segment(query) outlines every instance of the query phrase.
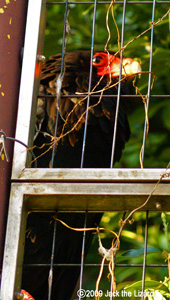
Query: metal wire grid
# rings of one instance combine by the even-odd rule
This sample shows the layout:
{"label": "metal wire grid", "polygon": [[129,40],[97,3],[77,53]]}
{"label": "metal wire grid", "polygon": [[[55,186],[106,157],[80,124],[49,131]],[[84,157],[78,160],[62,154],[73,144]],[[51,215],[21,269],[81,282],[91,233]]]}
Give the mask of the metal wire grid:
{"label": "metal wire grid", "polygon": [[[93,19],[92,26],[91,47],[91,58],[89,76],[89,81],[88,92],[90,93],[91,89],[92,79],[92,61],[94,49],[95,24],[96,19],[97,1],[98,0],[94,0],[94,4]],[[111,157],[110,163],[110,167],[112,167],[114,158],[115,148],[116,138],[117,126],[119,107],[120,99],[121,83],[120,81],[118,85],[117,102],[114,127],[113,139]],[[67,0],[66,0],[65,5],[64,27],[63,32],[62,56],[61,67],[61,74],[63,74],[64,66],[64,58],[66,46],[65,43],[65,37],[66,33],[68,9],[68,5],[69,1]],[[84,134],[82,146],[82,152],[80,168],[84,167],[83,166],[85,149],[86,142],[87,128],[88,112],[88,108],[90,104],[90,95],[88,95],[87,101],[86,114],[85,119]],[[124,1],[123,9],[122,24],[121,49],[123,47],[124,35],[125,16],[126,6],[126,1]],[[58,134],[57,133],[58,113],[57,111],[56,124],[54,135]],[[53,167],[55,146],[53,148],[52,163]],[[121,60],[123,56],[123,55],[122,49],[120,54]],[[121,71],[120,73],[119,80],[121,80]],[[145,135],[144,138],[143,144],[145,145]],[[60,98],[59,96],[58,103],[60,103]],[[143,146],[143,150],[144,152],[144,148]]]}
{"label": "metal wire grid", "polygon": [[[92,25],[91,46],[91,61],[89,75],[89,83],[88,92],[92,91],[91,90],[92,72],[92,60],[94,48],[95,26],[96,17],[97,5],[110,4],[110,1],[91,1],[76,2],[67,0],[62,2],[47,2],[47,6],[50,5],[65,5],[64,25],[63,32],[62,56],[61,63],[61,71],[60,75],[62,76],[64,71],[64,57],[66,49],[66,32],[68,11],[69,5],[72,4],[78,5],[79,4],[94,4],[93,17]],[[134,4],[152,4],[152,22],[154,25],[155,17],[155,8],[156,4],[168,3],[168,1],[155,1],[157,0],[149,1],[129,1],[123,0],[125,1],[120,1],[114,3],[123,5],[122,21],[121,40],[121,49],[122,49],[124,45],[124,36],[125,26],[126,8],[127,4],[133,3]],[[150,52],[148,81],[147,100],[147,114],[149,110],[149,103],[151,97],[169,97],[169,95],[151,95],[150,88],[151,90],[152,64],[152,60],[154,37],[154,27],[152,27],[150,33]],[[115,118],[114,130],[113,137],[112,150],[110,162],[110,168],[112,168],[114,159],[115,147],[117,127],[118,115],[119,109],[120,97],[125,98],[130,96],[128,95],[121,95],[121,71],[119,78],[118,90],[117,95],[111,95],[117,98],[117,104]],[[84,129],[84,136],[82,146],[82,155],[81,159],[80,168],[83,168],[84,156],[85,149],[86,145],[87,125],[88,115],[88,108],[90,104],[90,97],[99,97],[96,95],[88,96],[87,101],[86,119]],[[147,117],[145,116],[142,147],[141,160],[142,165],[144,161],[145,146],[146,142],[147,122]],[[58,116],[59,112],[57,112],[55,129],[54,134],[56,136],[58,124]],[[54,145],[52,155],[51,165],[53,168],[54,162],[55,145]],[[67,95],[61,95],[61,92],[58,98],[58,106],[61,99],[67,97]],[[51,98],[55,97],[55,95],[42,95],[39,97]],[[70,95],[70,97],[81,97],[84,95]],[[120,57],[123,58],[123,51],[121,50],[120,53]],[[131,95],[131,97],[136,97],[140,98],[140,95]]]}
{"label": "metal wire grid", "polygon": [[[146,260],[147,248],[147,232],[148,226],[147,222],[148,218],[148,213],[146,213],[146,218],[145,235],[144,260],[143,264],[116,264],[116,267],[138,267],[143,268],[143,289],[144,291],[144,287],[145,271],[146,267],[163,267],[167,268],[167,265],[163,264],[147,264]],[[84,259],[82,255],[82,259],[80,264],[74,265],[80,267],[81,271],[80,282],[80,287],[83,286],[83,271],[84,267],[91,267],[89,266],[96,267],[94,266],[98,267],[101,265],[96,263],[92,264],[84,263]],[[50,270],[51,274],[53,272],[53,268],[60,266],[67,266],[63,264],[54,264],[53,255],[54,251],[55,239],[55,233],[56,229],[54,226],[54,237],[53,241],[52,250],[51,260],[50,264],[46,264],[46,265]],[[142,3],[149,3],[153,4],[154,9],[155,3],[169,3],[170,1],[143,1]],[[118,2],[124,4],[124,12],[126,9],[126,4],[129,3],[141,3],[140,1],[121,1],[123,2]],[[90,4],[93,2],[68,2],[67,0],[67,4],[73,3],[76,4],[80,4],[87,3],[85,4]],[[97,4],[106,4],[106,3],[110,4],[110,1],[104,2],[106,1],[101,1],[99,2],[95,2],[97,6]],[[151,95],[151,97],[169,97],[169,95]],[[66,4],[66,2],[58,2],[48,3],[50,2],[46,3],[50,5],[53,4]],[[50,300],[51,294],[52,281],[49,285],[49,298]],[[83,238],[82,249],[83,249],[85,242],[85,232]],[[154,21],[154,10],[153,10],[152,18]],[[128,95],[124,95],[123,97],[129,97]],[[72,267],[71,263],[69,267]],[[151,59],[150,61],[150,66],[151,64]],[[47,97],[46,95],[43,97]],[[80,296],[79,299],[81,299]],[[86,214],[87,216],[87,211]],[[24,266],[27,267],[29,266]]]}
{"label": "metal wire grid", "polygon": [[[54,224],[54,230],[52,246],[51,258],[51,262],[50,263],[38,264],[31,264],[22,266],[25,268],[35,267],[45,267],[49,268],[48,292],[48,300],[52,299],[51,298],[52,292],[53,276],[53,272],[54,268],[61,267],[71,267],[69,268],[75,267],[79,267],[80,269],[80,274],[79,281],[78,290],[83,290],[85,289],[83,280],[84,268],[88,269],[88,267],[94,267],[99,269],[102,265],[99,263],[91,263],[85,262],[84,257],[85,244],[86,236],[86,231],[83,232],[81,262],[76,264],[70,263],[69,264],[63,263],[54,263],[54,257],[56,238],[57,225],[57,221],[55,221]],[[150,267],[153,268],[168,268],[168,264],[157,264],[147,263],[147,253],[148,235],[149,217],[149,213],[147,210],[145,213],[144,241],[143,259],[143,263],[117,263],[115,264],[115,268],[142,268],[142,274],[141,278],[142,282],[142,287],[141,291],[142,295],[141,300],[145,299],[144,298],[145,285],[146,269]],[[84,221],[84,226],[85,230],[87,228],[86,223],[87,225],[88,211],[84,212],[85,216]],[[95,288],[95,283],[97,279],[98,278],[93,278],[94,282],[94,286]],[[81,295],[78,295],[78,300],[82,299]],[[105,263],[104,267],[107,268],[109,264]],[[75,291],[76,295],[77,291]]]}
{"label": "metal wire grid", "polygon": [[[131,0],[133,1],[126,1],[127,4],[153,4],[153,0],[149,1],[135,1]],[[69,1],[69,4],[92,4],[95,2],[91,1],[79,1],[81,2],[75,1]],[[157,4],[166,4],[170,3],[170,1],[169,0],[165,1],[157,0],[154,2]],[[65,2],[48,2],[47,0],[47,5],[53,5],[60,4],[58,5],[63,4],[64,6]],[[110,1],[97,1],[97,4],[110,4]],[[123,4],[126,2],[124,1],[116,1],[116,4]]]}
{"label": "metal wire grid", "polygon": [[[66,32],[68,9],[69,4],[94,4],[93,19],[92,28],[91,51],[91,61],[89,77],[89,83],[88,92],[92,91],[91,90],[92,72],[92,60],[94,48],[95,24],[96,13],[98,4],[110,4],[110,1],[99,1],[95,0],[90,2],[91,1],[77,2],[67,0],[63,2],[47,2],[47,5],[65,5],[64,27],[63,32],[62,56],[61,65],[61,77],[64,71],[64,58],[66,47],[65,38],[66,40]],[[142,294],[144,294],[145,286],[145,279],[146,267],[164,267],[168,268],[166,264],[147,264],[147,249],[148,227],[148,211],[146,212],[145,231],[145,238],[144,247],[143,264],[116,264],[116,267],[138,267],[142,268]],[[55,242],[56,230],[57,230],[55,221],[54,225],[54,233],[52,247],[51,260],[50,264],[35,264],[25,265],[26,268],[31,267],[36,267],[45,266],[49,268],[49,285],[48,300],[52,299],[51,298],[52,288],[53,269],[57,267],[63,267],[68,266],[68,264],[55,264],[54,260]],[[69,268],[70,267],[80,267],[80,272],[79,287],[80,291],[83,287],[83,275],[84,267],[98,267],[101,265],[98,263],[84,263],[84,253],[85,245],[86,233],[84,230],[82,243],[82,247],[81,264],[69,264]],[[111,168],[113,164],[115,147],[117,122],[119,107],[120,97],[129,97],[129,95],[121,95],[121,82],[119,82],[118,87],[118,91],[117,96],[113,95],[113,97],[117,97],[117,104],[115,121],[113,139],[112,152],[110,166]],[[121,37],[121,48],[123,48],[124,42],[124,33],[125,23],[126,9],[126,5],[131,3],[136,4],[141,4],[141,1],[128,1],[127,0],[115,2],[118,3],[123,4],[122,28]],[[82,150],[82,155],[80,168],[83,168],[84,155],[86,140],[87,129],[88,109],[87,109]],[[152,21],[154,24],[155,12],[155,5],[163,3],[170,3],[170,1],[158,1],[155,0],[151,1],[142,1],[143,4],[152,4]],[[151,79],[151,73],[148,77],[147,106],[147,112],[149,108],[149,103],[150,97],[169,97],[169,95],[150,95]],[[153,51],[154,31],[152,27],[150,37],[150,49],[149,72],[153,71],[152,70],[152,55]],[[144,157],[146,137],[146,117],[145,119],[143,139],[143,143],[142,162],[144,161]],[[88,214],[89,213],[85,212],[84,228],[86,228]],[[54,136],[57,132],[58,120],[58,113],[57,111],[55,131]],[[55,149],[53,147],[52,159],[51,166],[53,166]],[[55,97],[55,95],[46,95],[42,96],[40,97],[51,98]],[[60,94],[58,102],[60,103],[60,99],[68,96]],[[88,96],[87,103],[87,108],[89,107],[90,101],[90,96]],[[99,97],[95,95],[91,95],[91,97]],[[78,97],[82,97],[82,95],[76,95]],[[122,50],[120,55],[122,58]],[[74,97],[74,95],[70,95],[70,97]],[[121,79],[121,73],[119,79]],[[82,298],[79,296],[79,300]],[[144,299],[142,295],[141,299]],[[141,97],[139,96],[133,96],[136,97]]]}

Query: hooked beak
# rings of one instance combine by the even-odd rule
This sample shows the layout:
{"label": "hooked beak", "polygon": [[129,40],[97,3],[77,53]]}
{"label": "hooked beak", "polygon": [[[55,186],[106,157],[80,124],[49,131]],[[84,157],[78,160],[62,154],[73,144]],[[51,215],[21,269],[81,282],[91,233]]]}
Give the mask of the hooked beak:
{"label": "hooked beak", "polygon": [[139,62],[134,60],[130,58],[123,58],[122,63],[122,75],[126,76],[126,77],[130,78],[138,74],[139,74],[140,77],[140,72],[142,71],[141,66]]}
{"label": "hooked beak", "polygon": [[96,69],[97,75],[103,76],[104,75],[108,75],[112,77],[112,78],[117,77],[119,77],[120,73],[120,66],[122,66],[122,71],[121,69],[122,76],[124,76],[128,79],[140,73],[141,72],[141,68],[140,63],[136,61],[131,58],[124,57],[121,62],[120,58],[112,54],[103,52],[97,52],[93,57],[93,65]]}
{"label": "hooked beak", "polygon": [[[139,74],[140,77],[141,70],[142,72],[141,66],[139,62],[132,59],[126,57],[122,59],[122,64],[120,58],[115,57],[110,64],[105,69],[105,74],[110,74],[112,78],[117,77],[119,77],[120,73],[120,65],[122,65],[122,72],[122,76],[124,76],[128,79],[135,76],[135,75]],[[100,73],[97,74],[101,75]]]}

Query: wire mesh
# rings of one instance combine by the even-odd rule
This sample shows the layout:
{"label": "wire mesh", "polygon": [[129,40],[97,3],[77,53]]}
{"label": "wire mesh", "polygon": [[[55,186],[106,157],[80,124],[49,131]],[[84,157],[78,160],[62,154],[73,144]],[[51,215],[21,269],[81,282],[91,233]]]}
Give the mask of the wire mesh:
{"label": "wire mesh", "polygon": [[[143,121],[140,120],[140,123],[131,123],[131,119],[130,122],[132,133],[130,140],[126,145],[122,158],[120,163],[116,162],[116,167],[135,167],[144,166],[144,155],[146,147],[146,139],[149,140],[148,146],[154,139],[156,139],[154,130],[152,130],[155,120],[151,121],[151,127],[147,122],[149,113],[149,107],[150,99],[152,99],[151,106],[151,111],[154,110],[154,105],[156,106],[157,99],[165,98],[169,98],[169,93],[167,92],[157,94],[153,91],[157,92],[157,87],[151,91],[153,82],[153,74],[158,75],[154,72],[155,68],[155,59],[154,60],[154,68],[152,67],[153,53],[155,57],[155,46],[157,42],[154,45],[154,30],[158,30],[152,26],[144,38],[143,39],[148,40],[147,45],[148,65],[143,71],[148,73],[148,82],[146,77],[141,84],[142,88],[147,85],[146,91],[143,95],[143,100],[139,94],[135,94],[135,89],[130,89],[130,95],[121,92],[121,82],[119,82],[117,95],[111,95],[114,99],[116,98],[117,107],[116,111],[113,136],[112,149],[110,157],[110,167],[113,167],[115,152],[115,147],[117,131],[117,125],[119,108],[120,98],[125,100],[129,110],[133,111],[129,118],[133,119],[135,116],[135,104],[137,108],[137,113],[139,113],[139,102],[146,101],[146,110],[140,111],[145,119],[144,123],[143,138],[141,139]],[[155,9],[169,3],[166,1],[123,1],[116,2],[102,1],[93,2],[87,1],[77,2],[72,1],[66,2],[65,1],[59,2],[53,2],[47,2],[47,9],[52,6],[63,7],[62,11],[64,14],[62,45],[61,49],[62,56],[60,74],[59,78],[63,80],[62,76],[64,75],[64,55],[65,51],[70,51],[71,47],[75,47],[72,49],[80,49],[81,44],[77,43],[75,36],[78,31],[75,24],[69,24],[72,12],[76,6],[82,6],[82,11],[85,10],[83,14],[87,14],[87,11],[93,7],[93,13],[90,14],[91,24],[91,39],[88,46],[91,50],[91,54],[89,74],[89,84],[87,92],[90,93],[91,89],[92,71],[92,60],[96,39],[98,39],[98,31],[100,35],[100,24],[98,15],[102,13],[98,9],[103,5],[105,8],[105,15],[110,4],[113,4],[116,9],[120,6],[120,13],[118,10],[118,24],[121,30],[121,45],[120,56],[122,57],[125,53],[124,45],[126,48],[128,36],[128,27],[137,26],[129,23],[130,7],[136,7],[142,12],[142,6],[147,7],[150,15],[151,23],[149,23],[154,25],[158,19],[155,20]],[[89,113],[90,99],[98,99],[100,95],[92,94],[88,95],[83,93],[79,94],[70,92],[70,98],[82,99],[82,97],[87,97],[87,104],[84,131],[84,137],[82,143],[82,153],[81,157],[80,168],[83,168],[85,150],[86,148],[86,142],[87,128]],[[39,97],[47,102],[51,99],[55,99],[56,95],[47,93],[45,96],[41,93]],[[67,99],[67,95],[60,91],[57,97],[57,105],[60,106],[61,99]],[[145,156],[145,166],[153,167],[148,151]],[[163,167],[163,159],[161,158],[154,161],[154,167]],[[55,125],[54,136],[58,135],[57,134],[59,113],[57,109],[57,113]],[[56,147],[54,144],[50,166],[54,168],[54,160]],[[56,49],[60,48],[61,41],[58,35],[56,40],[59,39],[58,45],[54,42]],[[68,26],[73,27],[74,34],[68,32]],[[141,137],[135,141],[135,134]],[[153,131],[148,135],[148,127]],[[141,150],[141,159],[139,164],[139,154]],[[128,162],[128,155],[124,153],[130,153],[130,158]],[[45,52],[49,53],[49,50],[45,47]],[[118,79],[121,81],[121,71]],[[108,98],[111,96],[106,94],[104,97]],[[75,41],[78,46],[73,46]],[[101,25],[103,24],[104,20],[101,20]],[[148,27],[142,25],[145,29]],[[97,13],[97,21],[95,21],[96,17]],[[129,52],[133,52],[131,48]],[[135,149],[134,143],[136,143],[136,147]],[[96,49],[99,49],[98,44]],[[73,29],[70,27],[69,31]],[[47,37],[47,42],[48,40],[48,32]],[[125,43],[124,40],[124,34],[125,36]],[[164,12],[166,11],[164,6]],[[56,50],[58,53],[60,50]],[[154,150],[154,156],[156,151]],[[90,4],[93,5],[89,7]]]}
{"label": "wire mesh", "polygon": [[145,236],[144,251],[143,266],[142,282],[142,292],[144,296],[145,286],[145,277],[146,265],[147,249],[147,242],[148,226],[148,210],[146,213],[145,231]]}
{"label": "wire mesh", "polygon": [[[131,246],[136,247],[143,245],[143,251],[136,257],[137,263],[133,257],[127,255],[129,261],[126,263],[120,263],[116,255],[115,264],[116,269],[115,276],[119,284],[126,279],[127,280],[135,281],[139,280],[141,285],[140,290],[142,292],[138,298],[145,299],[144,292],[148,285],[144,283],[151,278],[151,272],[147,273],[147,269],[152,268],[152,274],[156,268],[161,269],[162,275],[160,280],[157,270],[154,278],[161,281],[165,276],[168,267],[167,263],[162,263],[162,260],[157,259],[160,263],[154,262],[151,248],[149,251],[152,255],[152,259],[148,261],[148,254],[147,249],[148,241],[151,245],[155,243],[148,238],[149,222],[149,217],[152,213],[148,217],[148,210],[145,216],[139,213],[141,219],[137,218],[135,222],[142,221],[140,225],[140,239],[134,234],[135,238],[130,238],[130,233],[124,239],[130,240]],[[44,267],[50,270],[50,274],[48,284],[48,300],[54,299],[53,288],[53,279],[55,276],[53,270],[61,267],[65,268],[69,267],[71,269],[77,267],[80,275],[79,282],[79,287],[76,287],[72,299],[81,299],[85,297],[93,298],[96,296],[91,292],[95,290],[95,286],[101,266],[101,258],[99,255],[96,263],[93,257],[97,255],[97,248],[90,250],[85,259],[85,251],[86,231],[83,231],[83,235],[81,251],[81,259],[79,263],[75,263],[55,262],[54,258],[55,254],[55,247],[57,243],[56,237],[57,229],[57,223],[55,220],[54,225],[54,233],[52,241],[52,250],[51,261],[43,263],[34,263],[24,264],[24,269]],[[91,39],[89,43],[91,48],[91,58],[88,87],[88,93],[90,93],[92,87],[91,83],[93,74],[92,67],[92,62],[95,44],[95,29],[98,24],[98,19],[96,23],[97,7],[103,5],[110,5],[111,1],[63,1],[61,2],[47,2],[47,8],[53,5],[60,6],[65,6],[64,15],[64,22],[62,44],[60,44],[62,51],[60,75],[61,82],[62,82],[64,73],[64,61],[65,53],[69,47],[66,41],[66,36],[69,17],[69,6],[84,5],[93,5],[92,23],[91,30]],[[124,36],[127,34],[125,33],[127,12],[129,11],[130,5],[153,5],[150,9],[151,13],[151,23],[155,23],[156,8],[164,4],[169,5],[170,1],[116,1],[113,5],[121,5],[122,9],[121,14],[121,50],[125,44]],[[163,94],[151,94],[152,76],[152,69],[154,45],[154,34],[155,30],[153,26],[147,36],[148,40],[149,56],[148,78],[146,91],[147,99],[147,113],[149,113],[149,100],[155,98],[165,99],[170,97],[169,93]],[[121,95],[121,71],[120,74],[117,95],[111,95],[112,97],[117,99],[117,104],[115,118],[114,129],[110,167],[113,167],[116,139],[116,133],[119,109],[119,104],[120,98],[129,98],[130,95]],[[113,286],[107,278],[108,270],[108,263],[104,262],[104,268],[103,279],[101,279],[101,288],[105,295],[102,294],[101,300],[106,298],[107,288],[110,293],[110,299],[114,299],[112,292]],[[100,97],[97,95],[93,94],[87,96],[87,103],[84,132],[83,137],[81,161],[79,166],[83,169],[84,155],[86,144],[86,140],[88,121],[88,110],[91,98]],[[142,151],[142,165],[144,162],[144,158],[147,133],[147,121],[145,117],[143,134]],[[86,97],[88,94],[69,94],[70,98],[79,98]],[[56,95],[38,95],[47,101],[56,97]],[[57,111],[54,136],[57,136],[59,112]],[[61,99],[67,98],[67,95],[61,94],[61,89],[57,98],[59,107]],[[54,167],[55,146],[53,146],[51,166]],[[121,251],[131,249],[124,240]],[[84,228],[87,228],[88,213],[86,210],[85,215]],[[112,239],[104,233],[104,239],[108,244]],[[141,99],[141,96],[132,94],[130,97],[133,99]],[[118,229],[118,223],[109,225],[105,222],[109,227]],[[85,296],[81,293],[77,294],[78,289],[86,292]],[[140,240],[143,233],[143,228],[145,228],[144,239]],[[139,230],[136,224],[132,231]],[[120,53],[121,60],[123,57],[123,49]],[[98,247],[97,237],[94,246]],[[136,244],[131,241],[137,239]],[[136,298],[133,294],[131,299]],[[106,98],[111,96],[105,95]],[[143,260],[141,263],[141,255]],[[86,291],[90,291],[88,295]],[[125,299],[128,296],[124,295]]]}
{"label": "wire mesh", "polygon": [[[64,60],[65,50],[66,44],[65,46],[66,40],[65,42],[66,34],[67,19],[68,15],[68,1],[66,1],[65,13],[64,17],[64,21],[63,36],[62,51],[61,68],[60,75],[59,79],[62,81],[63,80],[64,70]],[[55,126],[54,135],[55,136],[57,135],[58,121],[59,115],[59,111],[57,110]],[[54,162],[55,146],[55,145],[53,146],[52,157],[51,166],[53,167]],[[61,90],[59,90],[59,93],[57,101],[58,101],[58,106],[60,106]]]}
{"label": "wire mesh", "polygon": [[[117,101],[116,111],[115,120],[114,128],[113,141],[112,147],[111,160],[110,167],[112,167],[114,162],[114,155],[115,151],[116,137],[117,131],[118,117],[120,101],[121,90],[121,86],[122,70],[122,66],[120,62],[120,69],[119,82],[118,86]],[[121,42],[121,46],[120,55],[121,61],[122,63],[123,55],[123,51],[124,37],[125,19],[126,5],[126,1],[124,1],[123,9],[122,22]]]}
{"label": "wire mesh", "polygon": [[[148,83],[147,100],[147,112],[148,114],[149,106],[150,95],[151,87],[151,80],[152,64],[153,48],[154,29],[153,26],[151,30],[150,47],[150,52],[149,69]],[[144,160],[144,155],[146,139],[147,125],[147,119],[145,116],[144,132],[143,137],[142,154],[142,164]],[[152,16],[152,23],[154,23],[155,15],[155,1],[153,1]]]}
{"label": "wire mesh", "polygon": [[[163,246],[159,240],[155,237],[158,240],[152,240],[153,228],[157,227],[156,231],[161,240],[165,234],[162,229],[160,213],[151,213],[148,216],[148,211],[144,212],[137,213],[132,217],[134,218],[133,222],[127,226],[126,231],[121,238],[121,243],[122,245],[115,259],[115,274],[117,282],[118,294],[126,298],[135,299],[138,294],[138,299],[144,299],[145,291],[150,289],[150,293],[152,293],[152,283],[158,282],[157,284],[167,276],[168,272],[168,264],[164,262],[164,258],[161,254],[160,248]],[[55,248],[57,245],[57,241],[55,238],[57,231],[57,222],[54,222],[54,232],[52,244],[53,244],[52,250],[51,261],[50,263],[37,264],[25,264],[24,269],[33,268],[35,273],[37,268],[46,268],[50,270],[50,276],[55,282],[55,272],[53,275],[53,270],[60,268],[68,268],[73,271],[75,267],[77,267],[80,275],[78,284],[75,288],[72,299],[82,299],[89,294],[89,298],[93,299],[96,288],[96,282],[100,271],[102,258],[98,251],[98,239],[96,234],[94,241],[90,248],[88,254],[84,262],[85,246],[85,236],[86,232],[84,230],[82,241],[82,253],[80,263],[54,263],[54,256]],[[100,281],[99,289],[102,293],[100,299],[105,299],[110,292],[110,299],[114,298],[112,294],[112,289],[110,289],[110,279],[108,276],[108,262],[105,261],[103,275]],[[113,213],[108,213],[104,216],[112,221],[107,228],[111,228],[115,231],[118,226],[117,219],[121,217],[121,213],[115,213],[113,218]],[[112,244],[112,237],[107,233],[102,236],[102,241],[105,247]],[[130,294],[126,294],[126,289],[123,287],[130,285],[133,281],[138,283],[135,289],[129,289]],[[48,281],[49,291],[49,295],[48,299],[55,299],[55,295],[51,294],[52,290],[52,286],[51,281]],[[87,210],[84,214],[84,229],[88,228],[86,225],[88,217],[88,213]],[[135,238],[130,236],[131,231],[135,233]],[[63,213],[59,213],[59,219],[62,220]],[[169,218],[169,214],[167,214],[168,220]],[[125,281],[125,285],[121,284]],[[129,232],[129,238],[127,233],[127,232]],[[133,255],[131,251],[134,251]]]}
{"label": "wire mesh", "polygon": [[48,289],[49,287],[48,294],[48,300],[52,299],[51,298],[52,288],[53,279],[53,275],[54,259],[55,244],[56,242],[56,230],[57,224],[55,220],[54,225],[54,232],[53,236],[52,249],[51,259],[50,268],[48,280]]}
{"label": "wire mesh", "polygon": [[[94,39],[95,27],[96,11],[97,5],[97,1],[95,1],[94,4],[94,9],[93,20],[92,31],[91,48],[91,61],[90,65],[89,80],[88,92],[89,94],[91,90],[92,74],[92,62],[94,50]],[[83,140],[82,154],[81,161],[81,168],[83,167],[84,157],[85,148],[85,144],[87,132],[87,128],[88,114],[88,110],[90,103],[90,95],[88,95],[87,102],[87,106],[86,111],[87,109],[86,115],[85,124]]]}

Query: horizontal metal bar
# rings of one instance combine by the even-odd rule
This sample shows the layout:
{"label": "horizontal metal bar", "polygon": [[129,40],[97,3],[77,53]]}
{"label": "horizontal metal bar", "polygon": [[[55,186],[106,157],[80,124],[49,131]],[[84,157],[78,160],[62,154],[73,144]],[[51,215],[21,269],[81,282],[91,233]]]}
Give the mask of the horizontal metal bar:
{"label": "horizontal metal bar", "polygon": [[[67,97],[71,98],[73,97],[80,98],[87,97],[87,94],[83,94],[79,95],[75,94],[70,94],[68,95],[61,95],[61,98],[69,98]],[[168,94],[164,95],[150,95],[150,98],[170,98],[170,95],[166,95]],[[141,95],[121,95],[121,98],[141,98]],[[56,98],[57,95],[38,95],[38,97],[43,98]],[[104,97],[115,97],[116,99],[117,95],[113,95],[109,94],[110,95],[104,95]],[[89,97],[96,98],[100,97],[98,96],[100,95],[93,94]]]}
{"label": "horizontal metal bar", "polygon": [[[143,267],[143,264],[115,264],[116,267]],[[168,265],[164,264],[146,264],[145,267],[166,267],[166,269]]]}
{"label": "horizontal metal bar", "polygon": [[111,169],[89,169],[83,168],[85,169],[54,168],[25,168],[20,174],[18,178],[14,177],[12,179],[13,182],[17,182],[22,181],[27,182],[31,181],[32,182],[75,182],[92,182],[90,183],[97,182],[122,182],[126,183],[131,182],[131,183],[138,182],[144,182],[142,183],[151,182],[157,182],[163,174],[167,173],[167,177],[163,178],[163,182],[170,182],[170,175],[168,178],[168,170],[164,169],[128,169],[130,168],[124,169],[115,168]]}
{"label": "horizontal metal bar", "polygon": [[[154,183],[110,183],[89,183],[79,182],[73,183],[67,182],[43,183],[23,183],[12,183],[12,190],[16,197],[18,194],[23,195],[24,203],[28,211],[52,211],[83,212],[87,211],[92,212],[119,211],[131,211],[141,206],[152,192],[155,187]],[[165,183],[160,183],[157,187],[148,203],[140,210],[161,211],[170,211],[170,185]]]}
{"label": "horizontal metal bar", "polygon": [[[118,263],[114,265],[117,267],[143,267],[143,264],[129,264],[127,263],[121,264]],[[35,267],[50,267],[50,264],[46,263],[48,264],[43,263],[45,264],[24,264],[23,266],[24,268]],[[54,267],[79,267],[82,265],[80,264],[65,264],[59,263],[57,264],[53,264]],[[101,263],[84,263],[84,267],[101,267]],[[168,265],[166,264],[146,264],[146,267],[166,267],[167,269]],[[105,262],[104,267],[108,267],[108,263],[107,265]]]}
{"label": "horizontal metal bar", "polygon": [[[130,4],[153,4],[153,1],[135,1],[131,0],[133,1],[128,1],[125,3]],[[69,4],[94,4],[94,2],[90,1],[76,2],[70,1]],[[56,1],[58,2],[48,2],[45,4],[50,5],[64,5],[65,3],[66,2],[62,2]],[[156,4],[169,4],[170,2],[170,1],[166,0],[168,1],[156,1]],[[110,4],[110,1],[98,1],[97,4]],[[116,1],[114,4],[114,5],[119,4],[124,4],[124,1]]]}

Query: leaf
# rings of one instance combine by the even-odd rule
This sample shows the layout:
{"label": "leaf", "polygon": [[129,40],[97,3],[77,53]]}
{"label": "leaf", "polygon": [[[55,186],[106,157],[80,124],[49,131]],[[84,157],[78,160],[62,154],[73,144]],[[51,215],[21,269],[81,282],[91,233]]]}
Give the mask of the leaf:
{"label": "leaf", "polygon": [[[145,290],[148,289],[152,289],[162,291],[168,292],[168,288],[163,284],[161,285],[159,281],[149,280],[147,281],[146,279],[145,284]],[[139,282],[136,282],[124,288],[125,289],[128,291],[134,292],[134,291],[138,289],[139,290],[141,291],[142,289],[142,281],[137,281]]]}
{"label": "leaf", "polygon": [[159,281],[152,281],[148,280],[150,281],[145,281],[145,290],[143,294],[142,291],[142,281],[139,281],[135,283],[126,282],[118,284],[117,287],[117,291],[119,291],[119,295],[125,296],[126,294],[126,298],[129,297],[141,298],[143,295],[146,296],[146,299],[151,300],[165,300],[167,299],[162,296],[164,295],[168,296],[168,287],[167,289],[165,285],[162,284],[162,286]]}
{"label": "leaf", "polygon": [[[127,257],[130,258],[138,257],[139,255],[143,255],[144,253],[144,248],[139,248],[141,249],[131,249],[123,253],[119,258]],[[161,250],[151,247],[147,247],[147,254],[151,253],[160,252],[161,252]]]}
{"label": "leaf", "polygon": [[[153,297],[149,296],[148,299],[149,300],[166,300],[165,296],[164,298],[163,296],[160,292],[156,290],[155,292],[154,290],[154,294]],[[151,291],[150,294],[152,293]]]}
{"label": "leaf", "polygon": [[[170,63],[169,58],[170,54],[170,50],[169,49],[165,49],[158,47],[157,47],[153,54],[153,67],[152,71],[154,72],[157,77],[161,75],[160,74],[168,71],[169,69]],[[149,58],[149,55],[148,56]]]}
{"label": "leaf", "polygon": [[118,291],[121,290],[122,290],[131,284],[133,284],[133,282],[127,281],[123,282],[122,282],[117,285],[116,288]]}

